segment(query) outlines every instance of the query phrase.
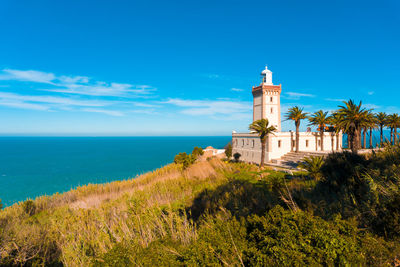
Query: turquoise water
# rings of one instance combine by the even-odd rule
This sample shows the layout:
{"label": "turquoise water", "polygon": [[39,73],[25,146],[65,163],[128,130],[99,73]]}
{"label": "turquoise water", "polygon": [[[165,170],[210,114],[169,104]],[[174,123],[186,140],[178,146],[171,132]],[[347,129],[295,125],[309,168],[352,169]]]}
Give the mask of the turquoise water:
{"label": "turquoise water", "polygon": [[223,148],[232,138],[228,137],[0,137],[0,198],[5,206],[41,195],[49,195],[59,192],[64,192],[81,185],[92,183],[102,183],[131,178],[143,173],[160,167],[172,162],[175,155],[180,152],[186,152],[190,153],[195,146],[205,147],[210,145],[216,148]]}

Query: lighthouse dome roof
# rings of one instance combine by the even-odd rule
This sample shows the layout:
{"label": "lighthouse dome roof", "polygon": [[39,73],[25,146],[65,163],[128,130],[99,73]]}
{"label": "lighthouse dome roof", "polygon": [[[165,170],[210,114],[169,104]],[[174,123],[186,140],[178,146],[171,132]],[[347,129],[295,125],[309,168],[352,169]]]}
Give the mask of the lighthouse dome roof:
{"label": "lighthouse dome roof", "polygon": [[268,68],[266,65],[265,68],[262,72],[261,74],[273,73],[268,69]]}

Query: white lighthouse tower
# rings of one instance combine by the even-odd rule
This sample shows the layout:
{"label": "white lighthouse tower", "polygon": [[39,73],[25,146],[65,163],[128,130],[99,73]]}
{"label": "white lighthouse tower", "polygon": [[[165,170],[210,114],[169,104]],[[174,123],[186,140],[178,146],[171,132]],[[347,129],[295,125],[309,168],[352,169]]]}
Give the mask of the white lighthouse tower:
{"label": "white lighthouse tower", "polygon": [[280,103],[281,85],[273,85],[272,78],[272,72],[266,67],[261,73],[261,85],[252,88],[253,98],[253,121],[258,120],[263,118],[268,119],[270,125],[276,126],[278,132],[282,131],[281,130],[281,116]]}

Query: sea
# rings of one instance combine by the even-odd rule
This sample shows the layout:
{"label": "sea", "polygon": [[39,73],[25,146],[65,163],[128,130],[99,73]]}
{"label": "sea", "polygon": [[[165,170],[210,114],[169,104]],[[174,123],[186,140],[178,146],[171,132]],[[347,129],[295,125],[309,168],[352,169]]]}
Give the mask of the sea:
{"label": "sea", "polygon": [[91,183],[99,184],[119,180],[129,179],[161,167],[173,162],[174,156],[180,152],[190,153],[195,146],[203,147],[212,146],[216,148],[222,148],[231,140],[231,136],[202,136],[192,137],[0,137],[0,198],[4,207],[28,199],[32,199],[41,195],[51,195],[57,192],[61,193],[77,187]]}
{"label": "sea", "polygon": [[[0,199],[3,205],[6,206],[42,195],[51,195],[57,192],[61,193],[89,183],[99,184],[119,180],[129,179],[161,167],[173,162],[174,156],[180,152],[190,153],[196,145],[203,148],[210,146],[217,148],[222,148],[231,140],[231,136],[197,136],[183,137],[178,137],[0,137]],[[379,131],[373,131],[373,147],[379,142]],[[343,147],[347,147],[347,139],[344,135],[343,142]],[[385,137],[389,138],[389,132],[385,131]]]}

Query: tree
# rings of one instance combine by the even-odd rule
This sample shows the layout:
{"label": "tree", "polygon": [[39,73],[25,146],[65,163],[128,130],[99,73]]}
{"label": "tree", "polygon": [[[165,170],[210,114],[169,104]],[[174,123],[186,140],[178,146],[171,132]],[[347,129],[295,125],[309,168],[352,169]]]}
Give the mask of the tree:
{"label": "tree", "polygon": [[372,113],[370,113],[369,118],[369,148],[373,149],[373,139],[372,130],[376,128],[377,124],[377,120],[375,115]]}
{"label": "tree", "polygon": [[311,156],[303,159],[305,160],[299,164],[298,167],[300,168],[308,171],[310,176],[319,181],[322,176],[321,170],[323,163],[324,165],[324,161],[323,157],[317,157],[319,156],[313,157],[315,156]]}
{"label": "tree", "polygon": [[329,123],[332,127],[333,126],[336,137],[336,150],[337,152],[340,148],[340,131],[342,130],[341,123],[342,119],[338,113],[337,112],[333,112],[331,116],[329,118]]}
{"label": "tree", "polygon": [[320,111],[315,112],[308,117],[310,123],[309,125],[317,126],[318,127],[317,130],[318,130],[320,134],[321,146],[321,151],[325,150],[324,149],[324,145],[323,140],[325,127],[329,122],[328,115],[327,117],[328,112],[323,112],[322,110],[318,110]]}
{"label": "tree", "polygon": [[389,126],[391,132],[390,136],[390,140],[391,144],[396,144],[397,142],[397,128],[400,127],[400,118],[398,114],[396,113],[392,114],[387,117],[387,126]]}
{"label": "tree", "polygon": [[225,147],[225,154],[229,160],[232,156],[232,145],[230,141]]}
{"label": "tree", "polygon": [[340,106],[337,112],[340,116],[341,120],[340,124],[344,131],[348,136],[349,142],[349,146],[353,153],[357,153],[360,147],[360,137],[361,129],[363,122],[366,118],[369,110],[362,108],[362,104],[361,100],[357,106],[352,99],[348,101],[343,101],[344,105]]}
{"label": "tree", "polygon": [[198,157],[203,155],[204,153],[203,149],[200,147],[194,147],[193,152],[192,150],[192,155],[194,158],[198,158]]}
{"label": "tree", "polygon": [[270,134],[276,132],[277,129],[273,126],[269,126],[269,122],[268,119],[262,119],[255,121],[249,125],[249,130],[251,130],[255,132],[259,135],[261,143],[261,158],[260,167],[264,167],[265,153],[267,137]]}
{"label": "tree", "polygon": [[176,155],[174,159],[174,163],[178,164],[182,164],[183,168],[184,169],[185,169],[195,162],[196,158],[189,154],[189,155],[184,152]]}
{"label": "tree", "polygon": [[383,129],[385,125],[386,127],[387,121],[387,114],[383,112],[380,112],[375,115],[376,118],[376,122],[380,129],[380,146],[384,145],[383,144]]}
{"label": "tree", "polygon": [[300,107],[296,106],[289,109],[286,115],[286,119],[288,120],[292,120],[295,122],[296,132],[296,152],[299,152],[299,129],[301,120],[306,119],[307,117],[307,113],[305,112],[303,112],[303,108],[298,108]]}

